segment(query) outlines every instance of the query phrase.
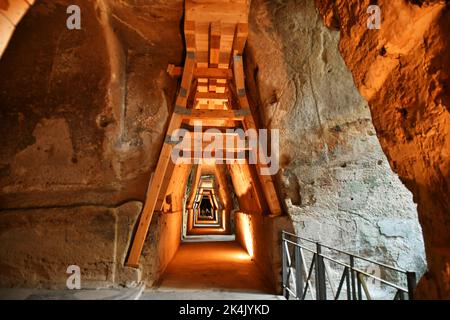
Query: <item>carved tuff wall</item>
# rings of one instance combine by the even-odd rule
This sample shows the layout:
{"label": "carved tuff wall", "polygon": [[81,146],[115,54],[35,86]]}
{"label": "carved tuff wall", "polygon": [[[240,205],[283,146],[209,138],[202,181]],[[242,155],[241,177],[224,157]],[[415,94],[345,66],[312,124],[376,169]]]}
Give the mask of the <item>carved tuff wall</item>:
{"label": "carved tuff wall", "polygon": [[[168,63],[181,64],[183,57],[183,42],[180,29],[184,1],[132,1],[42,0],[35,4],[21,21],[0,61],[0,132],[3,138],[0,147],[0,252],[1,284],[33,286],[64,285],[65,265],[87,261],[80,267],[91,274],[92,283],[124,284],[143,279],[150,285],[160,274],[178,246],[180,228],[177,215],[155,215],[145,246],[142,273],[121,267],[134,223],[142,205],[150,176],[156,164],[178,82],[165,73]],[[277,175],[278,187],[297,232],[335,246],[414,270],[424,271],[423,246],[415,205],[410,194],[390,168],[395,170],[415,195],[424,229],[431,279],[444,283],[449,240],[446,225],[448,218],[448,96],[443,90],[446,76],[438,67],[450,65],[443,57],[449,41],[441,33],[450,20],[440,5],[420,7],[396,1],[386,12],[385,22],[392,31],[395,10],[404,10],[412,17],[429,10],[428,18],[420,21],[424,33],[407,32],[415,39],[393,38],[398,32],[370,32],[365,29],[367,0],[349,7],[340,2],[317,1],[317,5],[329,26],[340,27],[341,33],[326,28],[312,1],[270,1],[254,0],[251,4],[248,42],[245,54],[247,82],[253,105],[258,105],[261,121],[266,127],[280,129],[281,172]],[[77,3],[83,11],[82,30],[72,31],[65,29],[66,6]],[[91,247],[90,256],[85,256],[83,243],[93,239],[101,243],[113,241],[112,247]],[[70,226],[72,220],[87,219],[92,225],[83,231]],[[51,228],[65,249],[51,250]],[[20,235],[27,235],[41,248],[35,256],[29,254],[30,242]],[[261,244],[264,233],[259,230],[253,234],[254,242]],[[264,230],[264,224],[254,218],[252,229]],[[277,266],[267,266],[267,273],[277,273]],[[441,295],[445,287],[430,288]],[[266,239],[276,249],[276,240]],[[378,73],[388,75],[376,81]],[[124,205],[127,213],[121,214]],[[368,103],[358,93],[358,88]]]}
{"label": "carved tuff wall", "polygon": [[367,30],[366,25],[367,14],[364,13],[371,1],[315,1],[327,25],[340,30],[339,49],[353,76],[356,86],[369,104],[379,140],[392,168],[412,193],[418,206],[419,218],[422,226],[429,270],[418,285],[418,298],[450,298],[450,234],[449,230],[450,216],[450,136],[449,131],[450,125],[449,74],[450,58],[448,54],[450,46],[450,9],[448,1],[377,1],[382,13],[382,22],[380,30]]}
{"label": "carved tuff wall", "polygon": [[279,177],[279,186],[283,193],[287,209],[298,234],[357,253],[422,273],[425,269],[423,241],[412,196],[392,171],[378,141],[367,102],[362,98],[355,87],[353,80],[338,51],[339,33],[326,28],[312,1],[263,1],[253,0],[251,10],[250,34],[247,49],[247,80],[259,104],[263,121],[268,127],[280,129],[280,155],[281,171]]}

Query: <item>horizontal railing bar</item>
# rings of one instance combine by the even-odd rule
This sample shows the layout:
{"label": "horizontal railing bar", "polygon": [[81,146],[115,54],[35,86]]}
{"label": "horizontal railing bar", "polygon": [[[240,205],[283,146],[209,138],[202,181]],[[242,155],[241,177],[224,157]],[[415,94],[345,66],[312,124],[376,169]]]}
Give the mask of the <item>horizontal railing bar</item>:
{"label": "horizontal railing bar", "polygon": [[288,235],[291,236],[307,241],[312,243],[316,243],[318,242],[310,239],[304,238],[294,234],[284,231],[282,231],[283,233]]}
{"label": "horizontal railing bar", "polygon": [[332,250],[360,259],[371,263],[376,264],[385,268],[391,269],[391,270],[407,274],[407,271],[399,268],[382,263],[366,258],[341,250],[322,244],[321,245],[321,246],[326,248]]}
{"label": "horizontal railing bar", "polygon": [[320,254],[320,256],[324,258],[340,265],[346,267],[351,268],[349,264],[347,264],[344,262],[339,261],[327,256],[323,254]]}
{"label": "horizontal railing bar", "polygon": [[[382,263],[366,258],[362,257],[358,255],[354,254],[338,249],[328,246],[319,242],[318,242],[298,236],[294,234],[284,231],[282,231],[283,233],[296,238],[307,241],[311,243],[320,243],[321,246],[331,250],[339,252],[371,263],[376,264],[382,267],[406,274],[407,272],[408,271],[399,268]],[[302,247],[302,248],[306,248],[296,243],[295,244]]]}
{"label": "horizontal railing bar", "polygon": [[365,272],[356,268],[352,268],[351,266],[344,263],[340,261],[338,261],[332,258],[322,254],[320,254],[320,256],[326,259],[334,262],[340,265],[345,267],[350,268],[350,269],[365,275],[369,277],[377,280],[387,285],[391,286],[395,288],[403,291],[408,292],[407,289],[401,287],[393,283],[391,283],[387,281],[372,275]]}
{"label": "horizontal railing bar", "polygon": [[367,273],[363,271],[356,268],[353,268],[353,270],[366,276],[377,280],[389,286],[393,287],[406,293],[408,293],[408,289],[401,287],[395,284],[389,282],[373,275]]}
{"label": "horizontal railing bar", "polygon": [[[400,287],[395,284],[379,278],[370,274],[366,273],[363,271],[356,268],[352,268],[350,265],[335,259],[323,254],[319,255],[324,258],[340,265],[361,273],[369,277],[370,277],[395,288],[403,291],[408,292],[407,289]],[[317,253],[296,243],[286,239],[283,240],[294,245],[296,245],[312,253],[317,254]]]}
{"label": "horizontal railing bar", "polygon": [[[294,292],[289,286],[283,283],[283,287],[289,295],[298,299],[304,299],[306,296],[310,283],[309,283],[314,266],[315,260],[325,261],[321,259],[325,259],[344,267],[344,270],[339,282],[339,288],[334,298],[338,299],[342,292],[344,281],[347,280],[347,289],[348,291],[349,271],[356,272],[358,281],[366,283],[362,276],[379,281],[380,283],[397,290],[396,298],[409,293],[409,281],[408,284],[408,288],[402,287],[401,284],[396,284],[359,269],[353,265],[354,259],[362,260],[380,267],[395,271],[409,276],[408,271],[382,263],[335,248],[325,245],[318,241],[307,239],[285,231],[282,231],[282,240],[288,257],[288,267],[289,271],[288,276],[288,280],[292,274],[293,276],[293,267],[290,254],[289,244],[307,251],[313,254],[310,268],[307,276],[305,290],[299,294]],[[343,262],[341,257],[335,253],[336,258],[323,254],[320,249],[321,247],[350,257],[350,263]],[[312,244],[316,244],[316,248],[310,248],[303,244],[298,240],[303,240]],[[364,292],[367,298],[370,299],[370,293],[367,287],[364,285]],[[360,286],[357,290],[361,290]]]}
{"label": "horizontal railing bar", "polygon": [[287,239],[284,239],[282,240],[288,243],[292,244],[308,251],[315,254],[316,252],[309,248],[303,246],[297,243],[291,241]]}

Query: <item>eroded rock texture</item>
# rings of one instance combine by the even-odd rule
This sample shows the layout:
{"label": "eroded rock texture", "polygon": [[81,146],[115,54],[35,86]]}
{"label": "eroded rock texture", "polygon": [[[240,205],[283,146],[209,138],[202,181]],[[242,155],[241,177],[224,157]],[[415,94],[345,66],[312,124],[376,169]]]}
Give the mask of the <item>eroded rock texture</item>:
{"label": "eroded rock texture", "polygon": [[[177,80],[169,78],[165,71],[168,63],[180,64],[184,58],[181,28],[183,1],[42,0],[36,3],[22,21],[0,61],[0,92],[0,189],[0,266],[5,272],[0,285],[45,286],[64,286],[66,277],[64,266],[82,258],[89,281],[95,286],[100,282],[125,285],[141,280],[150,285],[158,278],[176,249],[180,235],[180,206],[172,207],[173,214],[155,214],[144,249],[142,273],[122,267],[133,226],[157,160],[177,87]],[[249,38],[245,55],[248,84],[256,113],[265,127],[280,129],[281,163],[278,185],[297,232],[328,244],[419,272],[424,268],[422,241],[414,204],[408,191],[393,173],[380,147],[367,104],[360,96],[338,50],[339,33],[326,28],[312,0],[263,1],[254,0],[251,5]],[[427,87],[436,101],[448,101],[438,83],[444,74],[438,72],[441,61],[434,59],[446,46],[432,46],[433,39],[439,39],[441,29],[424,26],[424,32],[430,41],[423,48],[430,59],[427,69],[421,68],[419,51],[411,61],[396,52],[404,49],[402,39],[386,41],[378,48],[377,36],[362,28],[350,29],[356,22],[345,18],[345,5],[332,6],[325,1],[318,4],[330,23],[338,25],[333,18],[341,14],[341,51],[359,89],[370,102],[378,135],[393,167],[418,197],[424,228],[428,230],[429,260],[435,278],[445,265],[438,260],[448,243],[445,232],[433,241],[429,221],[443,221],[448,210],[448,168],[444,163],[445,124],[448,107],[422,110],[418,101],[427,102]],[[257,254],[270,255],[269,273],[279,273],[278,253],[264,253],[264,245],[277,246],[275,237],[265,238],[264,231],[274,223],[257,218],[247,223],[260,234],[253,234]],[[82,31],[70,31],[65,28],[66,6],[77,3],[83,11]],[[67,256],[57,249],[55,259],[48,258],[51,239],[43,229],[54,230],[61,247],[76,250]],[[406,68],[409,72],[387,76],[380,85],[378,74],[397,60],[399,69]],[[438,10],[405,5],[413,11],[431,10],[435,25],[446,21],[439,18]],[[426,88],[415,83],[413,69],[430,82]],[[366,79],[367,68],[377,59],[383,60]],[[37,243],[39,249],[33,257],[24,249]],[[98,241],[90,253],[84,253],[86,242]],[[123,206],[132,206],[122,221],[119,213]],[[181,199],[182,188],[174,189],[174,199]],[[91,222],[88,228],[82,228],[79,218]],[[31,242],[16,235],[32,233]],[[422,127],[422,118],[428,120],[429,131]],[[432,194],[439,191],[447,196],[438,199]],[[363,10],[363,3],[352,6],[352,10]],[[72,248],[73,238],[81,245]],[[360,42],[366,50],[358,53]],[[390,96],[388,86],[396,88]],[[443,233],[444,223],[436,228]],[[418,49],[414,41],[410,50]],[[417,152],[423,157],[413,160]]]}
{"label": "eroded rock texture", "polygon": [[0,240],[2,244],[0,248],[0,282],[2,286],[12,286],[54,288],[66,288],[67,275],[66,270],[71,265],[76,265],[80,267],[82,284],[83,288],[94,288],[120,284],[127,285],[137,284],[140,279],[140,271],[124,267],[122,262],[127,252],[127,245],[134,222],[141,209],[141,202],[130,202],[117,208],[112,208],[96,206],[79,206],[72,208],[49,208],[26,210],[2,211],[0,221]]}
{"label": "eroded rock texture", "polygon": [[[83,286],[95,286],[101,281],[113,285],[139,281],[141,277],[128,268],[123,277],[113,270],[114,261],[123,266],[126,252],[118,253],[113,248],[127,249],[138,212],[134,212],[133,221],[125,226],[127,230],[123,238],[114,237],[117,221],[112,214],[124,203],[144,200],[151,172],[156,164],[169,112],[172,108],[177,82],[165,73],[168,63],[181,63],[183,56],[183,45],[180,26],[183,9],[183,1],[135,1],[45,0],[36,2],[19,24],[9,45],[0,60],[0,135],[0,206],[3,211],[0,215],[1,285],[42,286],[48,285],[65,287],[67,263],[80,265],[86,277]],[[144,255],[149,254],[153,259],[144,259],[145,282],[150,285],[160,274],[177,248],[178,243],[171,240],[180,238],[179,225],[167,222],[176,217],[157,214],[154,219]],[[66,29],[67,6],[77,4],[82,12],[81,30]],[[63,237],[76,232],[77,243],[72,243],[73,237]],[[49,229],[46,233],[33,231],[34,225],[39,230]],[[160,237],[168,241],[158,248]],[[100,242],[99,246],[94,245],[89,249],[90,242]],[[27,233],[32,235],[29,240],[24,238]],[[46,257],[51,251],[55,257]],[[53,247],[60,242],[59,250]],[[17,226],[12,222],[18,218]],[[13,230],[24,230],[16,234]],[[79,223],[72,226],[72,220]],[[34,252],[35,245],[40,249]]]}
{"label": "eroded rock texture", "polygon": [[418,206],[419,216],[424,235],[429,272],[422,278],[417,291],[419,298],[450,298],[450,122],[449,69],[450,71],[450,6],[447,1],[377,1],[382,13],[381,30],[369,30],[366,26],[368,15],[366,9],[374,1],[335,1],[319,0],[315,2],[327,25],[340,30],[339,50],[352,73],[357,87],[369,104],[379,140],[392,168],[411,191]]}
{"label": "eroded rock texture", "polygon": [[288,211],[299,234],[342,249],[422,273],[425,269],[423,244],[415,206],[411,195],[390,168],[372,125],[369,107],[356,89],[349,71],[343,61],[338,50],[339,33],[325,27],[312,1],[262,1],[252,0],[250,32],[247,48],[247,80],[258,104],[263,124],[269,128],[280,128],[280,154],[281,170],[279,183]]}
{"label": "eroded rock texture", "polygon": [[[183,2],[141,4],[113,3],[106,1],[61,1],[41,1],[33,7],[22,21],[1,61],[2,74],[7,75],[0,80],[2,109],[2,126],[1,181],[2,191],[1,198],[3,207],[40,206],[73,203],[115,204],[128,199],[143,199],[151,169],[156,163],[168,114],[177,84],[165,72],[168,62],[181,63],[183,51],[180,29]],[[71,31],[66,28],[66,9],[69,4],[78,4],[82,11],[82,30]],[[52,198],[39,196],[49,192],[53,194]]]}

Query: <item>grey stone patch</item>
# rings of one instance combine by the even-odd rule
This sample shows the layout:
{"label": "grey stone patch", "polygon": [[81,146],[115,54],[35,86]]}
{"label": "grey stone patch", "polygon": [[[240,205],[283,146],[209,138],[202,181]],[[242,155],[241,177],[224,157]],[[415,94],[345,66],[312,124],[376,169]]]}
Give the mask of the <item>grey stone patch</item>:
{"label": "grey stone patch", "polygon": [[[417,211],[411,194],[392,170],[376,136],[367,102],[360,96],[352,77],[338,50],[339,34],[326,28],[318,15],[313,1],[294,1],[283,3],[274,2],[269,4],[261,0],[253,0],[251,8],[249,34],[246,53],[248,92],[257,92],[262,103],[259,108],[264,126],[280,130],[281,161],[280,184],[281,195],[298,234],[334,247],[421,274],[425,271],[425,254],[421,230],[417,217]],[[257,69],[256,80],[251,74]]]}
{"label": "grey stone patch", "polygon": [[145,284],[140,284],[134,288],[123,288],[101,289],[61,290],[24,289],[17,288],[7,289],[0,289],[0,300],[138,300],[145,289]]}
{"label": "grey stone patch", "polygon": [[387,237],[393,237],[410,238],[411,233],[415,231],[413,226],[414,222],[400,219],[384,219],[377,222],[381,234]]}

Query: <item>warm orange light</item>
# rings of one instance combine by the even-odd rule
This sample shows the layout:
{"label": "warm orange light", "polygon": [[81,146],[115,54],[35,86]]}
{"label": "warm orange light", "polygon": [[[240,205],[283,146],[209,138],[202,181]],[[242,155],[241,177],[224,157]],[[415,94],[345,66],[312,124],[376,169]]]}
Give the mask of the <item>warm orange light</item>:
{"label": "warm orange light", "polygon": [[222,217],[222,222],[223,220],[222,228],[224,232],[227,228],[229,222],[227,221],[226,212],[227,211],[223,210],[221,211]]}
{"label": "warm orange light", "polygon": [[250,257],[253,257],[254,251],[252,235],[251,228],[251,222],[248,214],[241,214],[240,216],[241,226],[245,248],[247,251]]}
{"label": "warm orange light", "polygon": [[246,253],[243,251],[241,252],[233,253],[233,257],[237,260],[246,261],[250,261],[251,257]]}

